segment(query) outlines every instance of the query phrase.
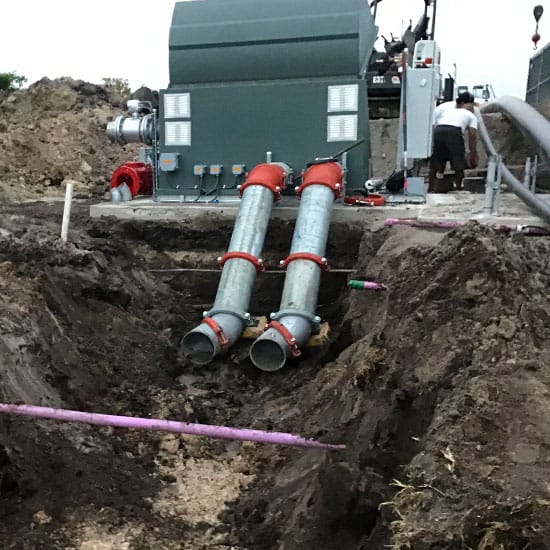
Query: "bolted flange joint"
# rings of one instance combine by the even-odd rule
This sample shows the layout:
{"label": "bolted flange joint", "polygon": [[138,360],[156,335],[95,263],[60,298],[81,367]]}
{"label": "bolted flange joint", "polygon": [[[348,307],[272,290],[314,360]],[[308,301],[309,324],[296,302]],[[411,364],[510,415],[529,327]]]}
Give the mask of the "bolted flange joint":
{"label": "bolted flange joint", "polygon": [[343,189],[343,185],[344,171],[341,165],[335,162],[327,162],[329,163],[315,164],[310,166],[305,172],[302,179],[302,184],[295,190],[300,198],[305,188],[314,185],[319,185],[327,187],[333,191],[336,200],[342,195]]}
{"label": "bolted flange joint", "polygon": [[244,184],[239,187],[239,194],[241,198],[247,188],[255,185],[264,187],[273,192],[275,202],[281,199],[281,192],[285,187],[288,174],[282,166],[278,164],[261,164],[254,167],[250,172]]}

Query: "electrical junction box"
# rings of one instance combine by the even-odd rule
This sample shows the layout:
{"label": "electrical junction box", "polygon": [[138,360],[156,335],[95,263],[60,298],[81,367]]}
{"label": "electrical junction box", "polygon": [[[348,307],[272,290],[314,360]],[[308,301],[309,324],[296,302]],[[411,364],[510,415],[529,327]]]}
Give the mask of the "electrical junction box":
{"label": "electrical junction box", "polygon": [[165,172],[173,172],[179,169],[179,153],[161,153],[159,157],[159,165],[160,171]]}
{"label": "electrical junction box", "polygon": [[[175,153],[180,155],[179,169],[159,172],[154,196],[161,201],[207,201],[220,197],[238,196],[237,186],[244,182],[247,170],[267,160],[288,163],[297,177],[311,160],[332,156],[363,139],[346,156],[348,194],[357,193],[369,176],[370,152],[370,133],[365,72],[376,36],[376,29],[367,2],[363,0],[193,0],[175,3],[169,42],[170,85],[160,92],[158,149],[160,154]],[[224,166],[229,168],[213,175],[211,169],[196,171],[198,167]]]}
{"label": "electrical junction box", "polygon": [[441,76],[438,67],[408,69],[406,77],[407,117],[407,151],[408,159],[427,159],[432,155],[433,137],[433,120],[436,101],[440,94],[441,84]]}

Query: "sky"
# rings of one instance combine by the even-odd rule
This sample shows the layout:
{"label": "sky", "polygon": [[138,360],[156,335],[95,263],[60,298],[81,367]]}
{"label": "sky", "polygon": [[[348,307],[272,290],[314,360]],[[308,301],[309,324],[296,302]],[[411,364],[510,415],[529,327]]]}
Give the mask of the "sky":
{"label": "sky", "polygon": [[[19,0],[12,2],[5,0],[0,7],[0,72],[14,71],[26,76],[30,84],[43,77],[55,78],[65,76],[100,84],[104,77],[127,78],[132,89],[145,85],[155,89],[165,88],[168,83],[168,34],[175,0],[97,0],[85,2],[76,0]],[[550,1],[508,0],[438,0],[435,37],[441,48],[443,75],[453,74],[455,63],[459,85],[491,84],[497,96],[514,95],[524,99],[530,57],[534,54],[531,37],[535,29],[533,7],[538,3],[547,9],[540,22],[541,48],[550,41]],[[378,7],[377,25],[384,36],[399,35],[412,18],[413,26],[423,12],[425,0],[383,0]]]}

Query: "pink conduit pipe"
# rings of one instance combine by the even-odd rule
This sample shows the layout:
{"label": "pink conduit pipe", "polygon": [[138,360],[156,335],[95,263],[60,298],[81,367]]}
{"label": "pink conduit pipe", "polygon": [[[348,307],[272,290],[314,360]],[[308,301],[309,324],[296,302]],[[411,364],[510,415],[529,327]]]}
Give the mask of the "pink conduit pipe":
{"label": "pink conduit pipe", "polygon": [[353,280],[348,281],[348,286],[353,289],[380,290],[387,290],[386,285],[377,282],[367,281]]}
{"label": "pink conduit pipe", "polygon": [[148,419],[136,417],[110,415],[27,405],[5,404],[0,404],[0,413],[14,414],[42,418],[46,418],[59,421],[84,423],[88,424],[141,430],[160,431],[223,439],[246,441],[315,449],[338,450],[344,449],[346,445],[339,445],[327,444],[287,433],[225,427],[189,423],[156,419]]}
{"label": "pink conduit pipe", "polygon": [[363,287],[364,289],[377,290],[386,290],[387,288],[384,284],[375,282],[365,281],[363,283]]}

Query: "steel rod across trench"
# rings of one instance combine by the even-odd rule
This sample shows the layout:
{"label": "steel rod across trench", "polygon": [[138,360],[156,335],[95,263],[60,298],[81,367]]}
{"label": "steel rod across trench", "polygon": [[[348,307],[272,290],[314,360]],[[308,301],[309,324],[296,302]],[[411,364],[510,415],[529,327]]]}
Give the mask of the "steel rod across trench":
{"label": "steel rod across trench", "polygon": [[[147,271],[151,273],[167,273],[165,274],[174,273],[194,273],[192,272],[201,273],[220,273],[220,269],[206,268],[167,268],[165,269],[148,269]],[[326,273],[333,274],[348,274],[352,273],[356,271],[355,269],[331,269]],[[280,269],[275,270],[267,270],[262,273],[263,275],[270,274],[284,275],[287,273]]]}

